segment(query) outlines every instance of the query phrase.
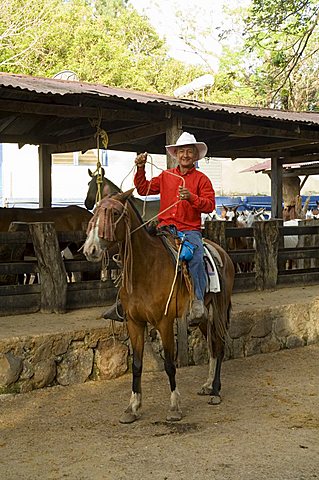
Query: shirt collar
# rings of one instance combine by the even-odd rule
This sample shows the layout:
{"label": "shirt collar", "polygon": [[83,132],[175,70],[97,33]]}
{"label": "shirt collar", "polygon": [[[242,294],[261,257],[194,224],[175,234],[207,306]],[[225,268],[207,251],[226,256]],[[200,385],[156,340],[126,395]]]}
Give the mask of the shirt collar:
{"label": "shirt collar", "polygon": [[183,174],[180,169],[180,165],[179,164],[176,168],[176,169],[181,176],[184,176],[191,173],[195,170],[196,170],[194,164],[193,167],[189,169],[186,173]]}

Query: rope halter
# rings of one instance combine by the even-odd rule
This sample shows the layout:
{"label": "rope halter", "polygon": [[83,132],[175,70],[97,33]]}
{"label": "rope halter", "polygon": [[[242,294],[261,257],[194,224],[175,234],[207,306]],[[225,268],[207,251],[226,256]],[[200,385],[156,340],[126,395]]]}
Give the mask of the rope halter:
{"label": "rope halter", "polygon": [[[117,241],[115,234],[115,229],[117,225],[122,219],[123,217],[129,229],[130,229],[130,224],[126,201],[124,205],[118,200],[110,197],[104,197],[98,205],[91,220],[90,220],[87,231],[87,235],[91,230],[93,228],[98,227],[98,237],[105,240],[110,242]],[[115,221],[115,213],[119,214],[119,216]]]}

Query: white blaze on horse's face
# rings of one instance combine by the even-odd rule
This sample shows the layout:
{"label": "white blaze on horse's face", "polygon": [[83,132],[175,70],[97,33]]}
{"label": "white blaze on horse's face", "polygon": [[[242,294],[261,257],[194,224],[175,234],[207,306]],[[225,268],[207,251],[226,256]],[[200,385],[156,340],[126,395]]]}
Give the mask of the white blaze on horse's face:
{"label": "white blaze on horse's face", "polygon": [[98,219],[95,226],[90,231],[84,244],[83,252],[88,261],[94,262],[98,262],[101,261],[103,254],[104,250],[101,246],[100,238],[98,236],[98,229],[99,219]]}

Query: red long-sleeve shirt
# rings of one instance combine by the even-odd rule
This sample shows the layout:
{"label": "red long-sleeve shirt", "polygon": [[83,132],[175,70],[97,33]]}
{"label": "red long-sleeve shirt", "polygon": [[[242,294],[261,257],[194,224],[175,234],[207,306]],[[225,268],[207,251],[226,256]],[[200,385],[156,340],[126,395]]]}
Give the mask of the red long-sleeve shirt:
{"label": "red long-sleeve shirt", "polygon": [[[179,166],[175,168],[164,171],[157,177],[153,177],[150,181],[146,180],[145,172],[145,168],[138,168],[134,178],[134,183],[138,193],[144,195],[160,194],[160,211],[158,215],[159,222],[159,226],[170,225],[174,224],[179,231],[190,230],[201,230],[201,213],[211,213],[215,208],[215,193],[211,182],[207,176],[194,167],[182,175]],[[189,200],[182,200],[178,202],[179,198],[179,191],[178,187],[183,185],[183,178],[185,181],[185,186],[191,193]]]}

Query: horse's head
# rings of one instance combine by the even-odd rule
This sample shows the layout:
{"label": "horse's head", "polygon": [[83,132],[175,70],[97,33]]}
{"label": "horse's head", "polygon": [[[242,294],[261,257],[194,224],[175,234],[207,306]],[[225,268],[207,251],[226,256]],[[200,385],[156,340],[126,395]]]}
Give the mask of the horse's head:
{"label": "horse's head", "polygon": [[97,262],[101,260],[104,251],[109,249],[116,243],[120,243],[125,241],[129,233],[130,223],[127,200],[135,189],[132,189],[126,192],[117,194],[113,196],[106,196],[100,201],[96,208],[93,216],[88,226],[87,233],[87,238],[84,245],[83,253],[89,261]]}
{"label": "horse's head", "polygon": [[101,175],[98,175],[98,173],[92,173],[90,169],[87,170],[91,178],[86,198],[84,203],[86,208],[89,210],[92,210],[97,202],[98,185],[100,181],[101,195],[102,199],[104,196],[111,195],[122,192],[120,188],[112,182],[112,181],[105,177],[105,171],[102,167],[101,171]]}
{"label": "horse's head", "polygon": [[101,193],[104,186],[106,180],[105,179],[105,172],[103,168],[101,170],[101,175],[98,175],[98,172],[92,173],[90,169],[88,169],[88,173],[91,178],[90,182],[88,184],[88,189],[86,198],[84,202],[85,207],[89,210],[92,210],[94,207],[96,202],[98,189],[98,183],[100,180],[101,184]]}

